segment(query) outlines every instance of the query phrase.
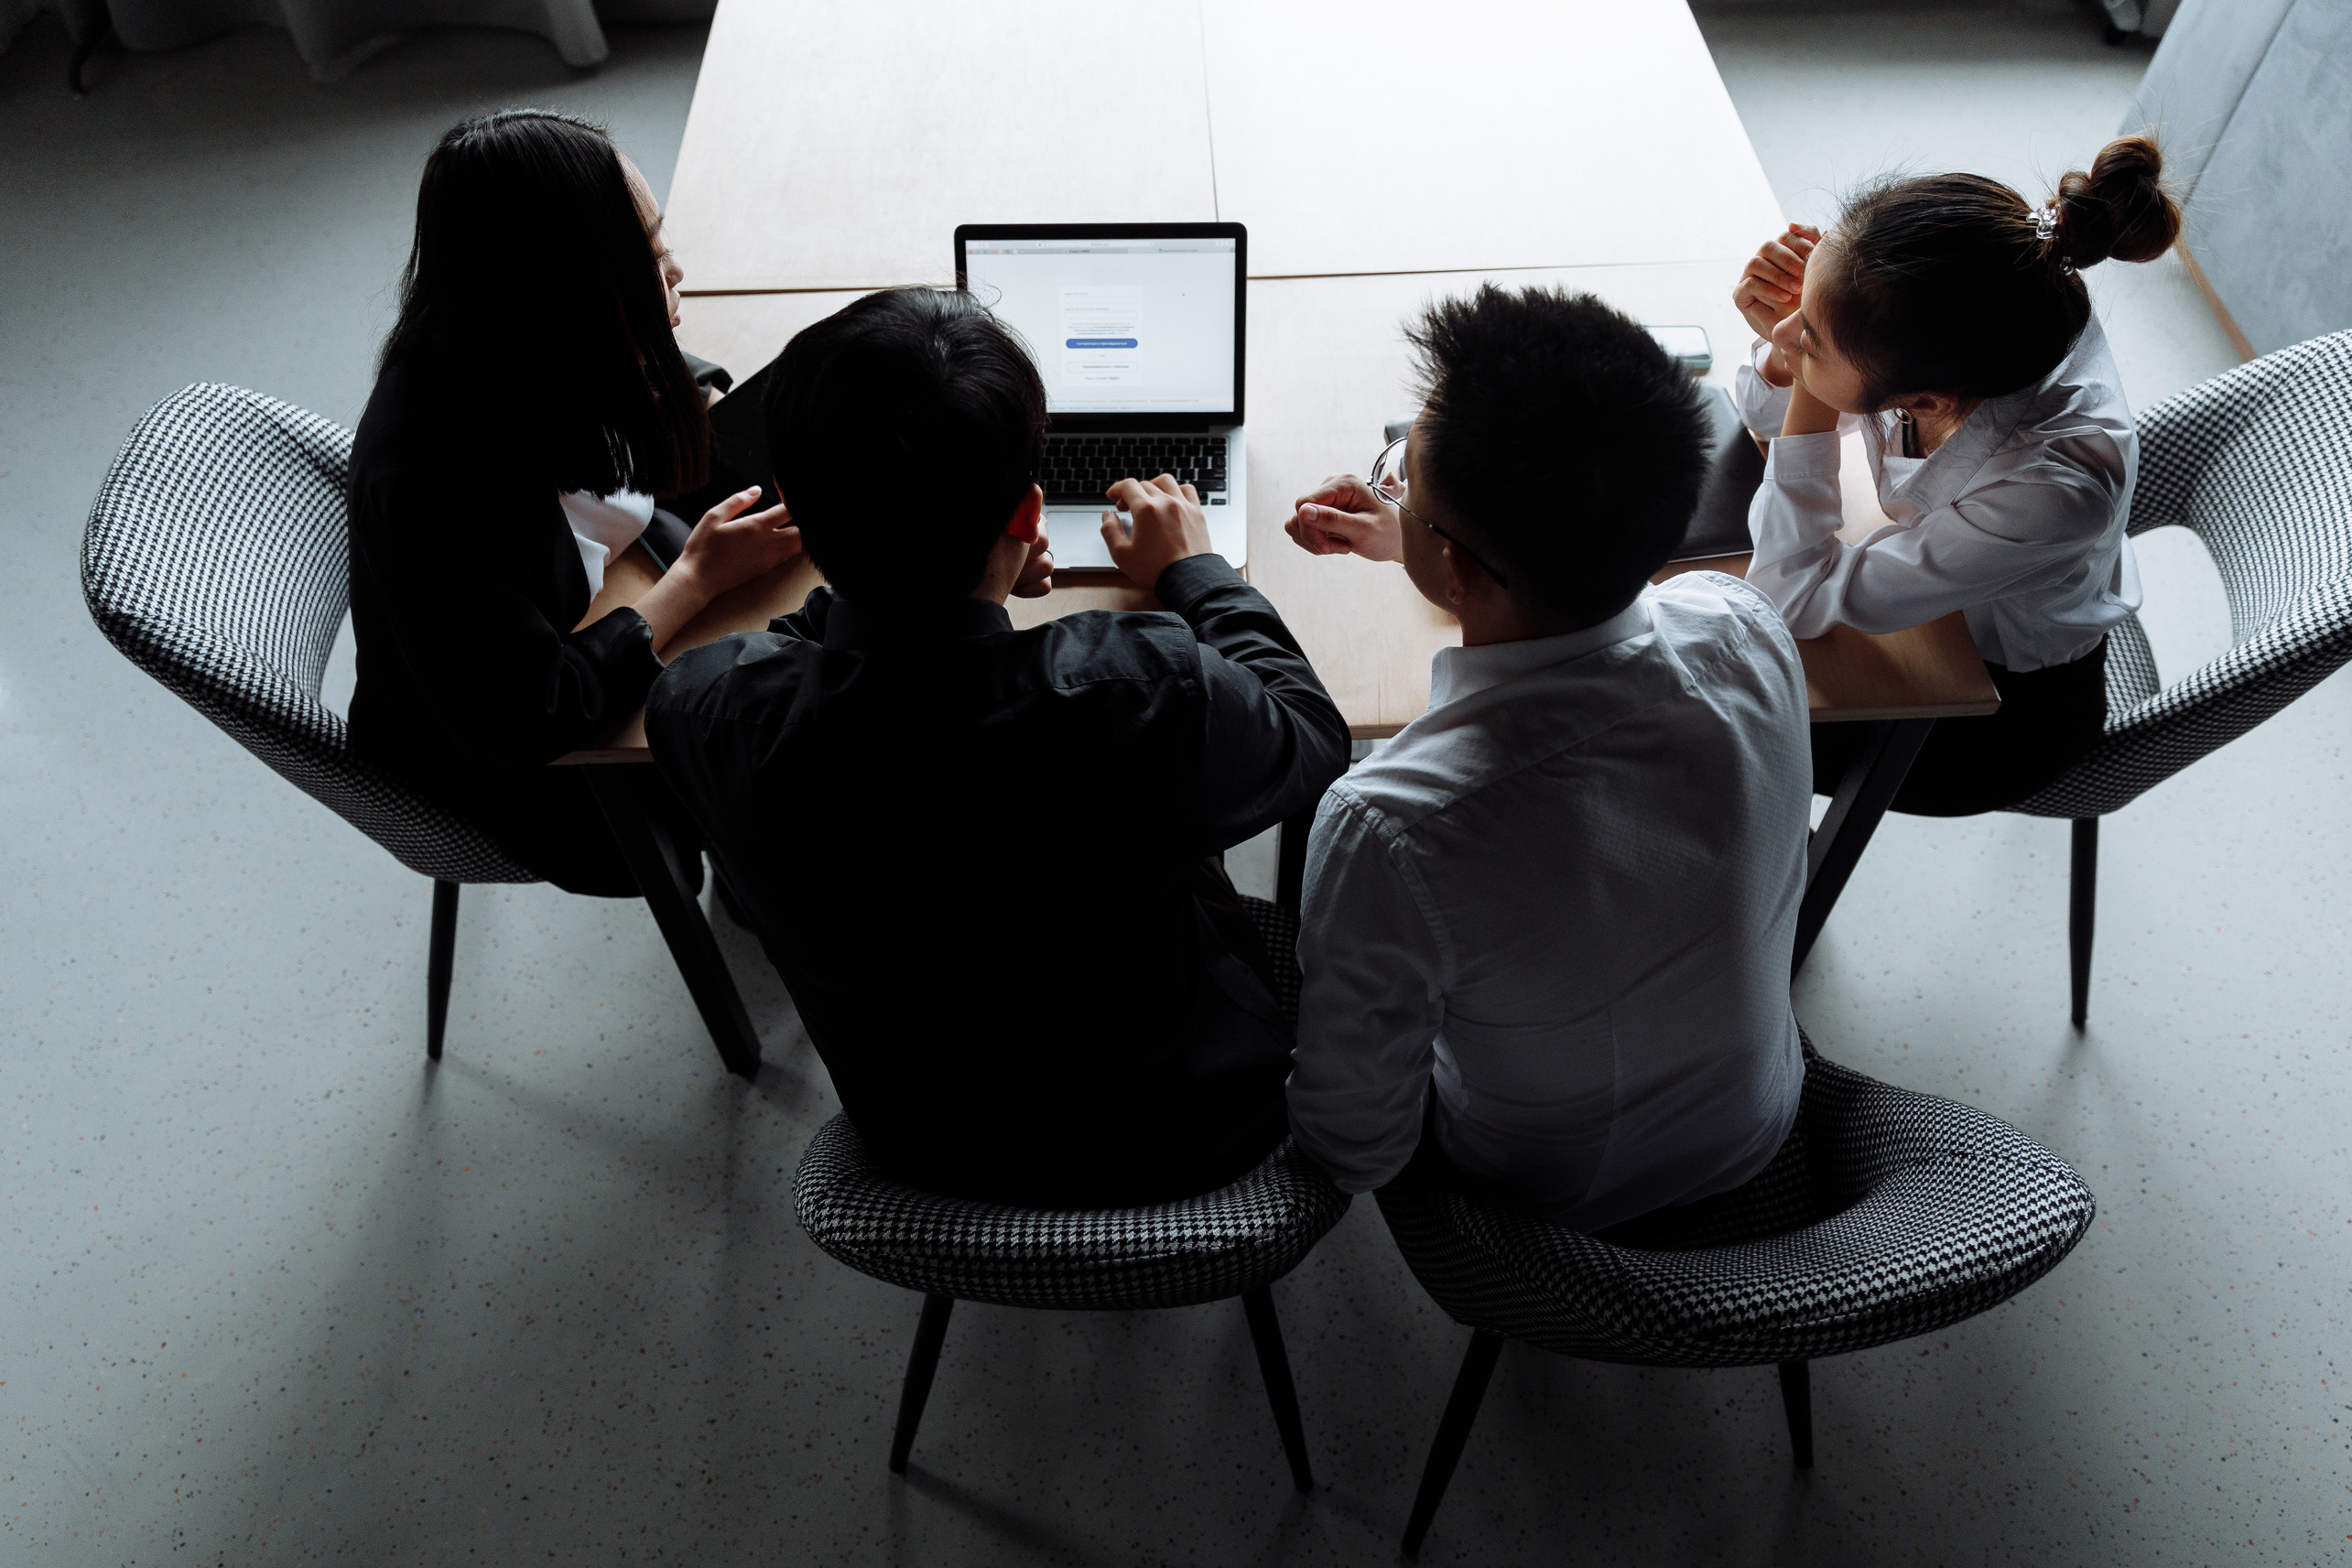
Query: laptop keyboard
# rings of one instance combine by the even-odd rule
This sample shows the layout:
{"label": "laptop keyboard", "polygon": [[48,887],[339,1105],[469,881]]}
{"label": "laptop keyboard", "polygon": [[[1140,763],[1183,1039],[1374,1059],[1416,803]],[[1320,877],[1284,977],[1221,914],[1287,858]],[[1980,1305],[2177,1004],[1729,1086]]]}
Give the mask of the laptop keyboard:
{"label": "laptop keyboard", "polygon": [[1204,499],[1226,494],[1227,438],[1221,435],[1048,435],[1042,481],[1048,503],[1102,503],[1108,487],[1122,478],[1149,479],[1166,471],[1181,483],[1190,482]]}

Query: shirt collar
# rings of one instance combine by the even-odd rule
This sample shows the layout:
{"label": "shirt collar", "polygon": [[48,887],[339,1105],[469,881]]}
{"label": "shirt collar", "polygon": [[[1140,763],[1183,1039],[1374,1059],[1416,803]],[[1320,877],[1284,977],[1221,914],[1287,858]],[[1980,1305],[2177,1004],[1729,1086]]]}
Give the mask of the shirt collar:
{"label": "shirt collar", "polygon": [[1645,593],[1609,620],[1567,633],[1475,646],[1440,649],[1434,656],[1430,707],[1435,708],[1576,658],[1651,631]]}
{"label": "shirt collar", "polygon": [[[1946,440],[1924,459],[1910,460],[1916,466],[1893,487],[1896,495],[1909,501],[1924,512],[1950,503],[1961,494],[1993,454],[2011,439],[2022,423],[2065,406],[2081,390],[2086,368],[2106,351],[2103,329],[2094,314],[2063,361],[2042,381],[2013,393],[1984,400]],[[1881,460],[1900,456],[1900,439],[1884,441]]]}
{"label": "shirt collar", "polygon": [[823,644],[829,650],[942,642],[1010,633],[1013,628],[1008,611],[996,601],[972,599],[855,601],[837,593],[827,618]]}

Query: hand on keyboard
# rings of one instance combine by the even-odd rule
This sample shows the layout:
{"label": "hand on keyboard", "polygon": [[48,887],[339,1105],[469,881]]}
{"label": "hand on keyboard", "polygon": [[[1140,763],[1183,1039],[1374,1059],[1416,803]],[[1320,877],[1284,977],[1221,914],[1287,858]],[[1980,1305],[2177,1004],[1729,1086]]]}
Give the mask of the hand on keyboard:
{"label": "hand on keyboard", "polygon": [[[1108,498],[1119,510],[1103,512],[1100,526],[1103,539],[1115,564],[1127,578],[1148,589],[1154,587],[1161,574],[1177,560],[1212,552],[1207,522],[1196,488],[1163,472],[1148,484],[1130,477],[1109,487]],[[1120,512],[1127,513],[1133,523],[1122,522]]]}

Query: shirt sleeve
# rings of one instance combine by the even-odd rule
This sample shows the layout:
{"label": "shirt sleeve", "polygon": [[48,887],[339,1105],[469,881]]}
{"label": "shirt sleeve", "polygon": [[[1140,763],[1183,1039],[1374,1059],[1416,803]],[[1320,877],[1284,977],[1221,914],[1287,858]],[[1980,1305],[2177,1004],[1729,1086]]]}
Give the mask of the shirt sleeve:
{"label": "shirt sleeve", "polygon": [[1310,839],[1297,954],[1305,979],[1287,1100],[1295,1138],[1345,1192],[1369,1192],[1401,1173],[1417,1147],[1443,1016],[1443,964],[1417,879],[1381,830],[1371,810],[1343,784],[1325,796]]}
{"label": "shirt sleeve", "polygon": [[1184,619],[1198,639],[1206,711],[1206,740],[1201,774],[1206,853],[1239,844],[1314,804],[1347,768],[1349,739],[1345,722],[1280,616],[1220,556],[1205,555],[1178,561],[1163,573],[1154,589],[1163,605]]}
{"label": "shirt sleeve", "polygon": [[[1734,402],[1743,424],[1752,434],[1768,442],[1781,438],[1793,388],[1773,386],[1761,373],[1772,345],[1764,339],[1756,339],[1747,362],[1740,366],[1735,377]],[[1861,419],[1858,415],[1840,413],[1837,429],[1841,436],[1860,428]]]}
{"label": "shirt sleeve", "polygon": [[1763,479],[1750,505],[1750,532],[1757,548],[1746,580],[1766,593],[1797,638],[1817,637],[1841,622],[1872,634],[1904,630],[1946,614],[2065,579],[2111,523],[2121,468],[2044,460],[1969,492],[1905,525],[1883,526],[1858,543],[1837,538],[1842,521],[1839,437],[1818,434],[1781,437],[1771,444]]}
{"label": "shirt sleeve", "polygon": [[520,570],[493,543],[477,549],[454,571],[445,551],[418,543],[435,537],[503,538],[492,524],[504,524],[515,549],[530,547],[512,518],[476,519],[432,503],[413,485],[387,478],[359,495],[352,543],[361,569],[372,575],[391,611],[387,622],[400,659],[470,761],[493,766],[535,767],[592,742],[634,713],[661,668],[645,621],[633,609],[617,609],[577,631],[553,625],[516,581]]}
{"label": "shirt sleeve", "polygon": [[1734,401],[1744,425],[1750,432],[1769,441],[1778,437],[1783,427],[1792,388],[1775,387],[1764,378],[1761,368],[1771,347],[1764,339],[1755,339],[1748,361],[1741,364],[1736,374]]}
{"label": "shirt sleeve", "polygon": [[829,585],[820,584],[813,588],[800,609],[771,620],[767,628],[769,632],[805,641],[823,643],[834,592]]}

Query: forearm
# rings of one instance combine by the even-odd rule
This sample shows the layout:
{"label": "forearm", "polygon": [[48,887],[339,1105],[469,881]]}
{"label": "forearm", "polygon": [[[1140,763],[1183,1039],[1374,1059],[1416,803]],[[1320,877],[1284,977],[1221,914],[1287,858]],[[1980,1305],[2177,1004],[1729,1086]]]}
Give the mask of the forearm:
{"label": "forearm", "polygon": [[672,638],[706,608],[714,595],[688,558],[683,558],[662,576],[633,607],[650,628],[652,644],[657,654]]}
{"label": "forearm", "polygon": [[1897,632],[2067,577],[2076,567],[2113,502],[2097,484],[2014,483],[1997,486],[1900,525],[1883,525],[1858,542],[1837,537],[1842,517],[1837,476],[1840,455],[1835,437],[1814,434],[1775,440],[1750,516],[1756,549],[1747,580],[1772,600],[1794,636],[1814,638],[1842,623],[1871,634]]}
{"label": "forearm", "polygon": [[1781,434],[1784,436],[1799,436],[1821,434],[1836,434],[1840,431],[1842,416],[1838,410],[1817,398],[1804,386],[1791,386]]}
{"label": "forearm", "polygon": [[1794,635],[1804,639],[1822,635],[1837,622],[1841,597],[1836,573],[1842,546],[1836,535],[1843,521],[1839,442],[1834,434],[1813,432],[1783,436],[1770,443],[1763,477],[1750,503],[1750,528],[1755,550],[1745,579],[1771,600]]}
{"label": "forearm", "polygon": [[1184,617],[1200,641],[1206,728],[1201,774],[1203,816],[1210,850],[1235,844],[1314,804],[1348,765],[1349,738],[1344,721],[1272,604],[1241,580],[1219,557],[1198,556],[1164,572],[1158,588],[1165,605]]}
{"label": "forearm", "polygon": [[1273,697],[1308,719],[1323,721],[1344,740],[1344,724],[1292,633],[1265,597],[1247,584],[1220,556],[1196,556],[1176,563],[1162,574],[1154,589],[1164,606],[1184,619],[1200,642],[1256,677]]}

